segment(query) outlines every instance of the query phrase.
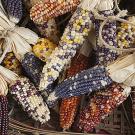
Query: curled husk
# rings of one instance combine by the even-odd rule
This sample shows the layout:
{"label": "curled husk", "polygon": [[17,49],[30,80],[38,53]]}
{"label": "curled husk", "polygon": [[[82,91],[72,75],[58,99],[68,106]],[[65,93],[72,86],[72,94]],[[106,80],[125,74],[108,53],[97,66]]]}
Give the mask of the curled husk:
{"label": "curled husk", "polygon": [[0,0],[0,20],[1,24],[0,25],[1,36],[0,40],[1,39],[5,40],[3,41],[4,51],[1,57],[0,62],[2,62],[3,58],[4,58],[6,53],[10,51],[13,51],[17,59],[21,61],[23,58],[24,54],[26,54],[28,52],[32,51],[31,44],[35,44],[37,41],[39,37],[38,36],[38,35],[29,29],[27,28],[16,26],[16,23],[15,23],[11,21],[10,20],[4,10],[2,4]]}
{"label": "curled husk", "polygon": [[8,92],[8,86],[6,81],[2,75],[0,75],[0,96],[6,96]]}

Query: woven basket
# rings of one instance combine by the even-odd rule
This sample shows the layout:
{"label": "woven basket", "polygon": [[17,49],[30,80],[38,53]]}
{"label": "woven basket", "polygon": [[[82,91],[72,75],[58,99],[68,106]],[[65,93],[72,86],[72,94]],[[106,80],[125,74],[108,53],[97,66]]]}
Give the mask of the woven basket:
{"label": "woven basket", "polygon": [[115,135],[133,135],[133,131],[134,133],[132,126],[129,116],[131,116],[131,111],[127,111],[126,109],[126,112],[123,104],[118,108],[117,108],[109,115],[96,127],[97,131],[99,129],[103,129],[109,132],[110,134]]}
{"label": "woven basket", "polygon": [[[96,127],[96,131],[100,130],[104,130],[108,132],[109,134],[116,135],[134,135],[132,127],[128,116],[131,115],[131,111],[126,109],[127,111],[123,110],[125,109],[123,103],[120,107],[115,109],[110,115],[106,116],[106,118]],[[13,129],[9,131],[9,135],[41,135],[39,134],[46,135],[85,135],[84,133],[80,133],[66,132],[61,132],[46,130],[36,128],[36,125],[32,126],[30,126],[21,122],[17,121],[13,119],[10,119],[10,129]],[[106,134],[95,134],[98,135],[108,135]],[[89,135],[95,135],[93,134],[86,134]],[[128,111],[129,113],[129,114],[127,113]]]}

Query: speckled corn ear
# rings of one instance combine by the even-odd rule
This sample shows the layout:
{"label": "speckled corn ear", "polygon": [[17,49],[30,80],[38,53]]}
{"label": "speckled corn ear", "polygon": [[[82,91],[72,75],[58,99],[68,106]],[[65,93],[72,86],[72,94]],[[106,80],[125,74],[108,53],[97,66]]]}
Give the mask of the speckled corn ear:
{"label": "speckled corn ear", "polygon": [[40,33],[43,37],[45,37],[51,41],[57,44],[58,44],[58,43],[60,39],[60,33],[57,28],[57,25],[55,19],[51,19],[47,21],[46,21],[42,24],[36,24],[37,27]]}
{"label": "speckled corn ear", "polygon": [[[87,132],[91,132],[101,121],[101,119],[104,119],[106,115],[107,115],[112,112],[114,108],[118,107],[124,100],[126,100],[129,95],[131,90],[130,87],[122,86],[119,84],[113,83],[115,84],[113,84],[107,88],[101,91],[97,92],[94,93],[93,97],[90,97],[90,101],[87,107],[83,108],[80,114],[80,119],[78,125],[78,126],[82,131]],[[96,19],[95,21],[95,25],[97,41],[96,48],[97,48],[96,52],[97,60],[97,64],[101,64],[106,66],[116,59],[118,55],[116,52],[113,52],[105,47],[100,45],[99,36],[99,32],[100,26],[102,21]],[[117,30],[116,26],[116,22],[110,22],[108,21],[104,27],[104,28],[102,33],[104,41],[111,45],[115,47],[118,47],[118,45],[116,41],[116,30]],[[98,13],[105,16],[109,16],[113,15],[113,11],[111,10],[102,11]]]}
{"label": "speckled corn ear", "polygon": [[33,54],[33,53],[30,52],[25,54],[23,59],[21,63],[24,70],[25,70],[26,74],[34,84],[34,85],[38,87],[39,86],[40,76],[41,73],[43,68],[44,63]]}
{"label": "speckled corn ear", "polygon": [[[105,48],[105,46],[101,44],[99,37],[99,31],[101,24],[103,21],[96,19],[95,22],[95,27],[97,40],[96,51],[96,64],[100,64],[101,66],[101,64],[106,66],[107,65],[114,61],[118,56],[117,52],[115,52],[107,48]],[[118,46],[116,38],[116,33],[117,29],[116,25],[116,21],[108,21],[105,25],[103,29],[102,34],[104,41],[110,45],[111,46],[118,47]],[[112,16],[114,15],[114,11],[112,10],[107,10],[105,11],[100,11],[99,14],[107,17],[108,16]]]}
{"label": "speckled corn ear", "polygon": [[3,66],[8,69],[16,73],[16,74],[21,75],[22,71],[22,69],[24,69],[26,73],[26,74],[34,83],[36,87],[37,85],[38,87],[40,78],[40,74],[42,71],[43,65],[44,65],[42,61],[36,57],[35,57],[33,53],[26,53],[24,56],[24,58],[21,63],[18,61],[13,52],[11,52],[7,53],[7,54],[3,61]]}
{"label": "speckled corn ear", "polygon": [[20,62],[19,61],[15,56],[13,52],[8,52],[10,53],[7,53],[2,63],[4,67],[14,72],[19,75],[23,74],[22,73],[22,67]]}
{"label": "speckled corn ear", "polygon": [[23,13],[22,0],[2,0],[5,6],[6,11],[7,10],[9,17],[10,21],[15,22],[13,23],[17,23],[21,20]]}
{"label": "speckled corn ear", "polygon": [[41,96],[38,92],[38,91],[34,85],[29,81],[29,79],[22,77],[24,78],[17,78],[19,79],[15,81],[10,84],[10,92],[13,96],[18,102],[22,107],[29,115],[31,117],[35,120],[41,122],[42,124],[47,122],[50,118],[50,113],[47,106],[44,102]]}
{"label": "speckled corn ear", "polygon": [[69,1],[54,1],[53,3],[49,2],[51,1],[47,2],[40,1],[33,6],[30,13],[30,16],[33,21],[38,24],[43,24],[44,22],[56,17],[64,14],[71,11],[77,7],[79,5],[80,1],[81,0],[71,0]]}
{"label": "speckled corn ear", "polygon": [[87,107],[83,108],[80,114],[80,119],[78,125],[78,126],[81,130],[85,132],[89,132],[93,130],[101,121],[101,119],[104,119],[105,117],[106,116],[113,111],[113,109],[119,106],[122,102],[126,100],[129,95],[131,91],[131,89],[130,87],[122,86],[118,84],[114,84],[112,85],[106,89],[95,93],[93,97],[91,97],[90,101]]}
{"label": "speckled corn ear", "polygon": [[[121,23],[119,27],[118,26],[117,38],[118,42],[118,46],[121,48],[124,48],[133,47],[135,42],[135,27],[132,25],[125,23]],[[129,17],[128,20],[134,23],[135,23],[135,17],[133,16],[131,17]]]}
{"label": "speckled corn ear", "polygon": [[36,45],[33,46],[33,51],[36,56],[43,61],[46,62],[54,49],[55,49],[56,46],[57,45],[51,42],[47,39],[45,38],[41,38],[43,39],[39,39]]}
{"label": "speckled corn ear", "polygon": [[[64,33],[59,43],[59,46],[55,48],[49,59],[50,59],[50,61],[46,63],[46,64],[43,69],[40,82],[40,91],[45,90],[49,93],[49,92],[53,91],[47,87],[50,85],[58,78],[59,74],[63,69],[66,64],[70,62],[71,58],[75,56],[76,52],[77,49],[83,45],[83,43],[88,35],[88,33],[91,27],[91,23],[92,23],[90,19],[92,19],[93,16],[90,11],[86,10],[82,8],[78,8],[72,17],[67,27],[66,28]],[[92,17],[90,17],[91,15]]]}
{"label": "speckled corn ear", "polygon": [[[70,97],[72,98],[63,99],[61,103],[60,110],[60,126],[65,130],[69,129],[74,121],[74,119],[76,115],[77,110],[81,97]],[[71,77],[77,73],[81,72],[83,70],[87,69],[89,60],[88,59],[87,57],[81,54],[76,54],[76,57],[72,60],[70,68],[67,71],[67,78],[70,77]]]}
{"label": "speckled corn ear", "polygon": [[112,83],[112,79],[108,76],[108,73],[105,67],[103,66],[96,66],[87,70],[85,70],[63,81],[62,83],[58,84],[54,90],[49,96],[47,100],[49,106],[50,104],[50,106],[54,103],[60,98],[68,98],[73,96],[77,96],[84,95],[84,94],[93,92],[104,88]]}

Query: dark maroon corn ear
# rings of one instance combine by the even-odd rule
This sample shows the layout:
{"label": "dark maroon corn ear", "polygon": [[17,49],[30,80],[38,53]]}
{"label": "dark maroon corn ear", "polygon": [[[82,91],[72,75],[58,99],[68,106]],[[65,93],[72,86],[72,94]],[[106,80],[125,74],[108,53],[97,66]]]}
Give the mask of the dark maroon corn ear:
{"label": "dark maroon corn ear", "polygon": [[8,113],[8,101],[6,96],[0,96],[0,134],[3,135],[8,135],[8,126],[9,122]]}
{"label": "dark maroon corn ear", "polygon": [[134,123],[135,121],[135,89],[132,89],[132,94],[131,92],[132,100],[132,112]]}

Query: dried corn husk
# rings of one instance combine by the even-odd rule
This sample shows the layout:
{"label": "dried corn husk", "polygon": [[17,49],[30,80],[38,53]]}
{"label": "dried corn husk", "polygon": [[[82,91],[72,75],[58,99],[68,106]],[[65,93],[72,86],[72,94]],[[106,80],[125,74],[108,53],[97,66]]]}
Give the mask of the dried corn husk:
{"label": "dried corn husk", "polygon": [[0,38],[4,38],[4,46],[5,50],[3,54],[1,59],[4,59],[2,58],[6,56],[5,55],[10,49],[10,51],[12,50],[17,58],[17,59],[21,60],[26,53],[31,51],[32,50],[30,44],[35,44],[37,42],[38,38],[37,34],[36,34],[30,30],[26,28],[22,27],[20,27],[16,26],[16,24],[10,21],[3,8],[1,1],[0,2],[0,18],[1,16],[0,20],[1,24],[0,22],[0,31],[1,35]]}
{"label": "dried corn husk", "polygon": [[117,60],[112,64],[107,67],[108,72],[109,70],[110,75],[109,75],[112,79],[113,80],[116,82],[121,83],[123,83],[128,86],[135,86],[134,74],[135,72],[135,63],[134,56],[135,58],[135,53],[131,54],[130,54],[121,58]]}
{"label": "dried corn husk", "polygon": [[7,83],[3,77],[2,76],[1,74],[0,77],[0,96],[6,96],[8,92],[8,87]]}

